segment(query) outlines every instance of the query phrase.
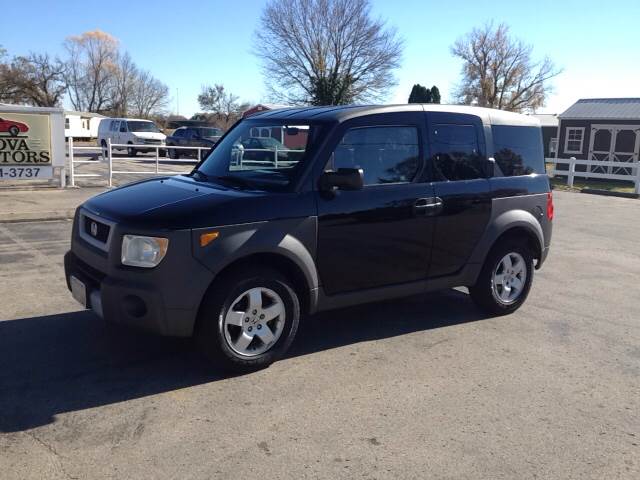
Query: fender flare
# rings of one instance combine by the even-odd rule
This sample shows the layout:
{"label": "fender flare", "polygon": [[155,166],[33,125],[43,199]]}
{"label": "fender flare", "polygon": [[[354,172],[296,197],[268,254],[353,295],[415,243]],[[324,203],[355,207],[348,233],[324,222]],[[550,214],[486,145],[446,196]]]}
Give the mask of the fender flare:
{"label": "fender flare", "polygon": [[538,259],[544,249],[544,237],[541,225],[531,213],[525,210],[519,209],[502,212],[496,218],[492,219],[486,231],[471,257],[470,263],[482,264],[490,250],[493,246],[498,238],[508,231],[515,229],[525,230],[536,239],[538,250],[536,253]]}
{"label": "fender flare", "polygon": [[319,277],[314,260],[315,250],[315,222],[311,226],[304,221],[291,219],[275,222],[260,222],[252,224],[237,225],[219,228],[220,238],[214,241],[209,251],[201,249],[198,244],[199,232],[212,229],[195,229],[192,241],[194,252],[200,252],[196,256],[214,275],[213,281],[218,278],[221,272],[234,264],[256,255],[269,255],[283,258],[296,268],[303,278],[306,284],[304,290],[310,292],[310,308],[314,310],[317,302],[317,292],[319,284]]}

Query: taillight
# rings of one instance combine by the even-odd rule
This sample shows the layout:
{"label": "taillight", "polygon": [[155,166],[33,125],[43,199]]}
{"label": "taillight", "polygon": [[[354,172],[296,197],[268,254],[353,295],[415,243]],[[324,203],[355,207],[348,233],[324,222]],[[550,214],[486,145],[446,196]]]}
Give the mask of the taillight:
{"label": "taillight", "polygon": [[553,192],[548,192],[547,195],[547,216],[549,220],[553,220],[554,216]]}

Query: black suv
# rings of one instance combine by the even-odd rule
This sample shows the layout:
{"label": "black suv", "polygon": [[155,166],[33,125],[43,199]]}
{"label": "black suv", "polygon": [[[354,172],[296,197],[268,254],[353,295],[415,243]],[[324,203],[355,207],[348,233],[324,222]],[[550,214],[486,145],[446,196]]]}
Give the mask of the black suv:
{"label": "black suv", "polygon": [[[404,105],[297,108],[269,111],[241,121],[222,137],[208,156],[188,175],[144,180],[95,196],[76,210],[71,249],[65,257],[66,281],[75,298],[106,320],[144,328],[168,336],[194,336],[202,350],[219,364],[243,370],[265,366],[284,354],[294,338],[301,317],[318,311],[459,286],[468,286],[471,298],[481,308],[496,315],[513,312],[525,302],[536,269],[544,263],[550,243],[554,203],[545,171],[541,131],[538,121],[528,116],[472,107]],[[271,137],[279,148],[252,147],[246,139]]]}

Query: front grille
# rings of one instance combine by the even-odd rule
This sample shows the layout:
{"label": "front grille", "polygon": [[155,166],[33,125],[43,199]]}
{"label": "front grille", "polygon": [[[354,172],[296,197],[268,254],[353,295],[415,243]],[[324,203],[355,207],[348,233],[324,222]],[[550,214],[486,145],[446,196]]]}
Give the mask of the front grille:
{"label": "front grille", "polygon": [[87,243],[105,252],[109,252],[109,244],[115,227],[115,223],[109,220],[103,218],[84,209],[81,209],[78,228],[80,238]]}
{"label": "front grille", "polygon": [[106,244],[109,237],[110,226],[93,219],[85,215],[84,220],[84,232],[92,238],[104,244]]}
{"label": "front grille", "polygon": [[144,139],[144,144],[151,145],[159,145],[162,143],[161,140],[157,139]]}

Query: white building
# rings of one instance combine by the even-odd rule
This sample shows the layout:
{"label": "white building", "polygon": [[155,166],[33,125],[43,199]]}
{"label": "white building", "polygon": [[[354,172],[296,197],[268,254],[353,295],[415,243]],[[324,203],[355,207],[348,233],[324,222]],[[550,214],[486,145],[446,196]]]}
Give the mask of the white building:
{"label": "white building", "polygon": [[90,139],[97,138],[98,134],[98,127],[101,119],[105,118],[104,116],[96,113],[72,111],[65,111],[65,137],[82,138]]}

